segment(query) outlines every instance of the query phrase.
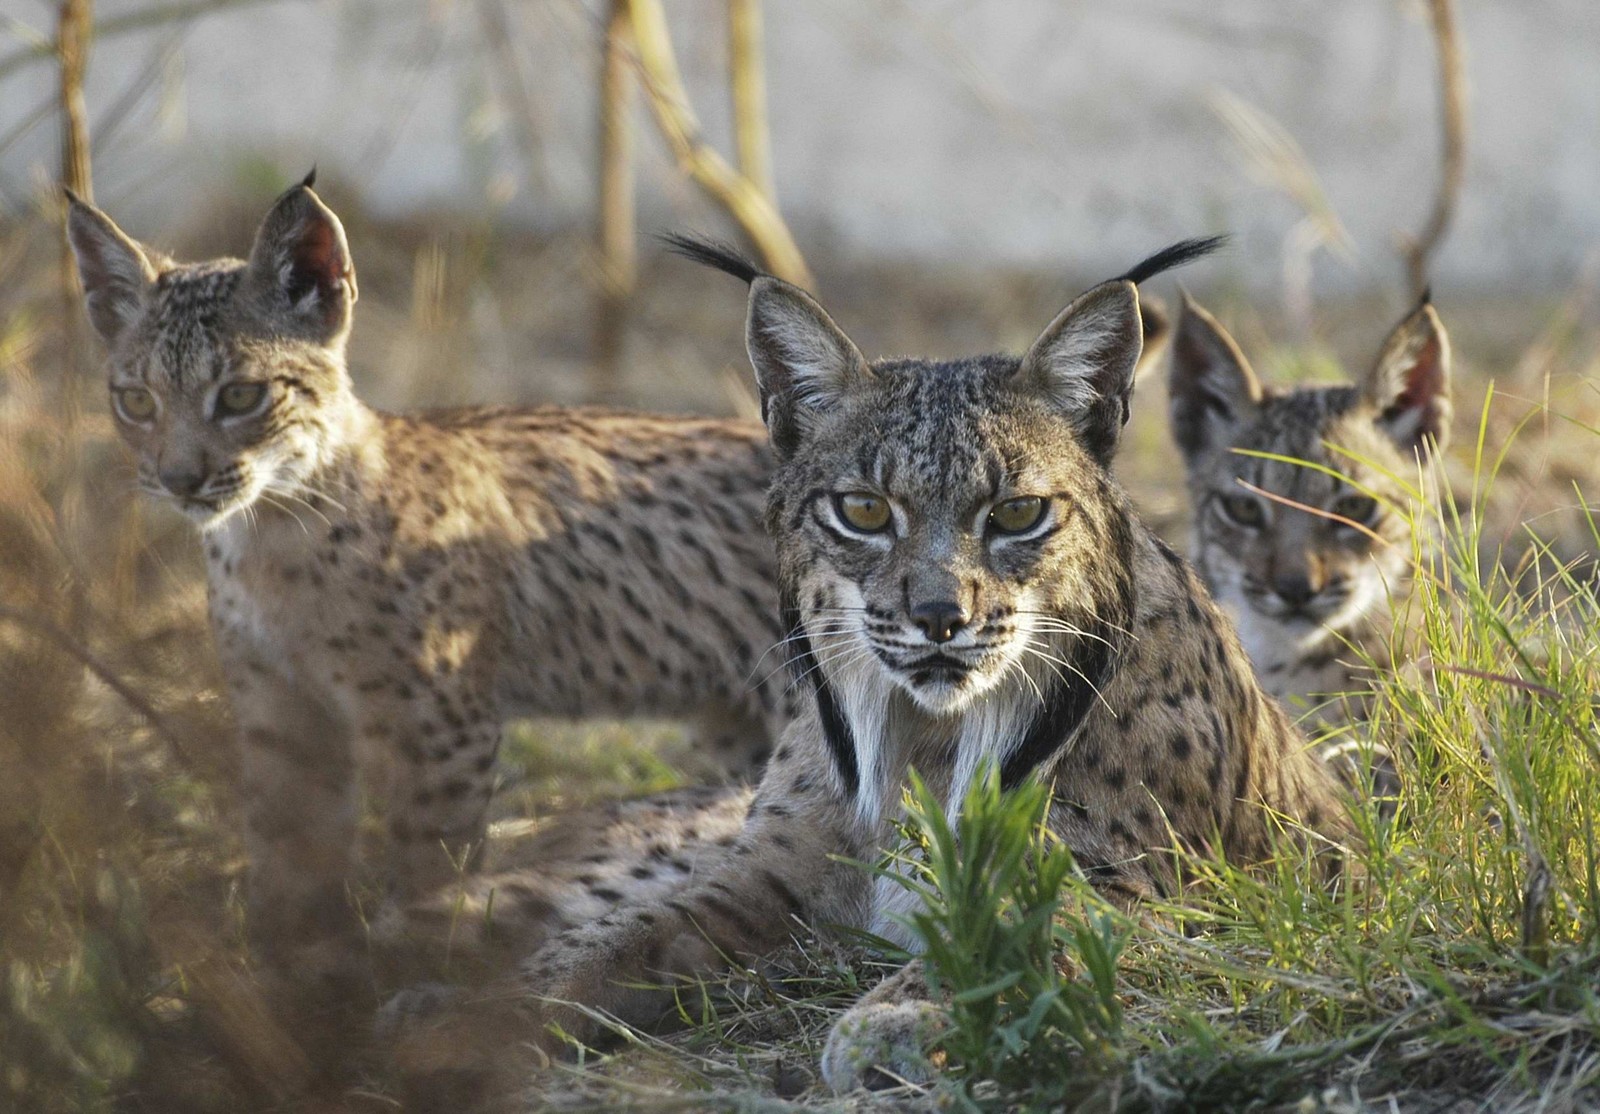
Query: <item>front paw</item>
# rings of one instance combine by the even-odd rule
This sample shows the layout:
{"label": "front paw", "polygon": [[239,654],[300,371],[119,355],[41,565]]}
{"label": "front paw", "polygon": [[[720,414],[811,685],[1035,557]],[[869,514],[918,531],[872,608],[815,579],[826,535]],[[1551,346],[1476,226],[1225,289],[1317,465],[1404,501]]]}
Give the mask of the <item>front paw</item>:
{"label": "front paw", "polygon": [[925,999],[893,1002],[863,1002],[849,1009],[832,1028],[820,1062],[823,1079],[834,1092],[842,1094],[860,1087],[876,1090],[909,1084],[920,1085],[932,1082],[940,1071],[935,1057],[929,1053],[949,1024],[945,1009]]}

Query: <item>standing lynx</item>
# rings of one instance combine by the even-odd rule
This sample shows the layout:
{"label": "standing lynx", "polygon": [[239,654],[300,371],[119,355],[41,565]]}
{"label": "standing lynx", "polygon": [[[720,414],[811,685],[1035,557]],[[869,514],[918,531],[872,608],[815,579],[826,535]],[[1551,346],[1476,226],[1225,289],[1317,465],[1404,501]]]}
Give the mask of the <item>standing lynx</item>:
{"label": "standing lynx", "polygon": [[[1274,701],[1264,696],[1230,626],[1185,562],[1141,524],[1107,470],[1127,414],[1142,332],[1136,281],[1210,250],[1211,242],[1185,243],[1082,295],[1051,323],[1026,354],[937,362],[913,358],[869,361],[810,296],[718,248],[687,243],[691,255],[751,282],[746,339],[778,461],[767,505],[789,645],[808,705],[782,737],[737,835],[674,871],[671,845],[630,871],[604,861],[589,864],[617,908],[549,937],[527,963],[520,987],[492,995],[467,1033],[500,1034],[495,1042],[446,1040],[448,1024],[424,1027],[404,1043],[417,1057],[461,1078],[437,1052],[468,1047],[503,1071],[519,1001],[536,1040],[548,1020],[583,1038],[595,1034],[597,1015],[648,1021],[664,1003],[654,985],[751,959],[786,943],[799,925],[863,927],[912,944],[899,920],[907,892],[859,868],[896,844],[901,792],[912,766],[953,810],[978,771],[992,763],[1006,786],[1037,776],[1053,786],[1049,823],[1096,886],[1124,903],[1174,891],[1180,878],[1172,847],[1211,847],[1242,863],[1271,854],[1278,817],[1337,840],[1346,825],[1337,786]],[[855,1035],[901,1018],[923,984],[912,970],[851,1013],[823,1066],[835,1086],[853,1082]]]}
{"label": "standing lynx", "polygon": [[503,720],[512,715],[666,715],[702,719],[709,743],[737,770],[755,770],[788,713],[783,678],[750,683],[760,655],[779,638],[771,552],[761,524],[761,502],[772,463],[759,424],[556,409],[481,409],[403,416],[369,410],[354,394],[344,360],[357,284],[343,229],[306,180],[277,200],[259,230],[249,259],[182,265],[136,244],[98,210],[73,198],[69,226],[92,321],[109,348],[110,397],[118,428],[136,456],[139,487],[176,504],[201,530],[212,624],[238,725],[251,873],[250,919],[261,944],[291,966],[338,965],[339,937],[354,927],[344,889],[357,824],[357,780],[385,808],[400,893],[428,893],[474,853],[483,833]]}
{"label": "standing lynx", "polygon": [[[1363,657],[1385,662],[1393,629],[1390,601],[1404,598],[1414,571],[1411,528],[1404,513],[1408,478],[1417,475],[1417,460],[1439,452],[1447,439],[1450,411],[1450,346],[1433,306],[1426,299],[1396,327],[1361,384],[1275,390],[1260,383],[1234,341],[1205,309],[1187,299],[1173,346],[1170,374],[1172,431],[1186,461],[1193,516],[1192,558],[1218,602],[1229,610],[1266,689],[1313,723],[1330,727],[1360,716]],[[1264,453],[1301,463],[1246,454]]]}

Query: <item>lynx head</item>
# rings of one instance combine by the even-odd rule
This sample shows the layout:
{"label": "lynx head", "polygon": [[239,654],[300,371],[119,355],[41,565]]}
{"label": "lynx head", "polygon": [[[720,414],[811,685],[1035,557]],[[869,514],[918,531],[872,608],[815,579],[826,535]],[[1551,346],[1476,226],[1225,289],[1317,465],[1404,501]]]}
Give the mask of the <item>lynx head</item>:
{"label": "lynx head", "polygon": [[[1361,384],[1275,390],[1260,383],[1233,340],[1209,313],[1187,298],[1174,343],[1170,371],[1172,429],[1187,466],[1194,522],[1194,558],[1217,598],[1242,619],[1251,614],[1313,634],[1319,626],[1339,631],[1380,605],[1409,578],[1412,553],[1401,484],[1416,473],[1417,459],[1437,452],[1447,439],[1450,413],[1450,345],[1440,319],[1426,297],[1393,331]],[[1245,454],[1253,451],[1310,463],[1313,467]]]}
{"label": "lynx head", "polygon": [[[990,356],[951,361],[867,359],[810,295],[706,244],[678,242],[680,250],[751,281],[746,338],[778,464],[769,493],[768,524],[779,557],[780,587],[797,668],[816,689],[821,717],[846,787],[871,778],[870,736],[888,720],[949,721],[1000,702],[1026,709],[1013,734],[998,720],[988,735],[1008,778],[1041,755],[1024,755],[1028,725],[1050,720],[1035,733],[1059,743],[1093,700],[1093,690],[1130,623],[1133,596],[1128,567],[1133,538],[1125,504],[1106,471],[1124,423],[1142,336],[1136,273],[1094,287],[1061,312],[1023,356]],[[1161,257],[1152,273],[1215,247],[1192,241]]]}
{"label": "lynx head", "polygon": [[248,261],[226,259],[181,265],[132,241],[101,211],[72,196],[67,229],[84,289],[87,314],[108,348],[111,409],[121,434],[136,454],[140,487],[172,500],[201,528],[211,528],[270,492],[291,495],[319,465],[352,399],[343,354],[356,294],[355,274],[341,224],[312,191],[310,177],[278,199],[261,225]]}

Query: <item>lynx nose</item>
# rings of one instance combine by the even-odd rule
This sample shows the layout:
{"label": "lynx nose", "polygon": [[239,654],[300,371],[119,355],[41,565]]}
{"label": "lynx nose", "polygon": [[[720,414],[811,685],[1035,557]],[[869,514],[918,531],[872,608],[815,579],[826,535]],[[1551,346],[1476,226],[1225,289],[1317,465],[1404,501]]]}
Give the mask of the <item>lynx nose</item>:
{"label": "lynx nose", "polygon": [[200,490],[208,476],[198,468],[181,466],[170,466],[158,470],[158,477],[164,488],[172,494],[181,497],[191,496]]}
{"label": "lynx nose", "polygon": [[1303,573],[1296,573],[1276,577],[1273,582],[1274,592],[1288,605],[1296,608],[1305,606],[1316,595],[1316,588],[1309,577]]}
{"label": "lynx nose", "polygon": [[918,605],[911,610],[911,618],[930,641],[937,643],[949,642],[969,622],[970,616],[962,605],[953,601],[938,601]]}

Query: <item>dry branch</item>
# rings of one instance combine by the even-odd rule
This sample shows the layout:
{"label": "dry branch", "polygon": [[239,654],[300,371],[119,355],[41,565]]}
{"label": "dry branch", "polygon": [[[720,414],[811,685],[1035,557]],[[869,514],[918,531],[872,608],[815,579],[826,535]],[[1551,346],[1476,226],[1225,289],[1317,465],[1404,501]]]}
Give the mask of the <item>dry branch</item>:
{"label": "dry branch", "polygon": [[[59,104],[61,135],[60,184],[86,200],[92,200],[91,142],[83,87],[94,31],[93,0],[60,0],[55,46],[59,70]],[[66,444],[76,444],[78,423],[81,417],[86,338],[80,306],[81,290],[76,265],[66,232],[67,206],[59,194],[57,207],[61,220],[59,251],[60,332],[63,362],[59,381],[62,430]],[[74,630],[81,633],[84,614],[84,596],[80,580],[74,577],[70,612]],[[80,461],[70,458],[67,467],[68,491],[79,490]]]}
{"label": "dry branch", "polygon": [[597,235],[600,270],[600,305],[595,324],[596,380],[593,393],[607,399],[615,395],[628,306],[637,284],[633,108],[636,88],[634,64],[631,55],[633,39],[628,0],[611,0],[604,28],[599,113],[599,206]]}
{"label": "dry branch", "polygon": [[690,106],[673,50],[665,15],[659,0],[627,0],[647,98],[659,126],[683,169],[729,213],[751,239],[766,265],[779,277],[809,289],[814,284],[799,248],[770,196],[705,142],[699,121]]}
{"label": "dry branch", "polygon": [[27,610],[0,605],[0,620],[10,621],[31,630],[52,642],[62,651],[75,658],[135,711],[168,743],[177,759],[189,770],[195,769],[180,735],[159,711],[113,670],[74,637],[48,618]]}
{"label": "dry branch", "polygon": [[62,116],[62,183],[86,200],[92,200],[89,132],[83,86],[93,29],[93,0],[62,0],[59,11],[56,50],[60,72],[60,100]]}
{"label": "dry branch", "polygon": [[1432,210],[1421,233],[1413,239],[1408,238],[1402,247],[1414,298],[1428,286],[1430,261],[1452,220],[1464,178],[1467,130],[1466,85],[1462,52],[1455,16],[1454,0],[1428,0],[1429,16],[1437,51],[1442,146],[1440,179]]}
{"label": "dry branch", "polygon": [[740,172],[770,199],[776,197],[771,165],[770,138],[768,127],[762,44],[763,26],[760,0],[728,0],[729,70],[736,156]]}

